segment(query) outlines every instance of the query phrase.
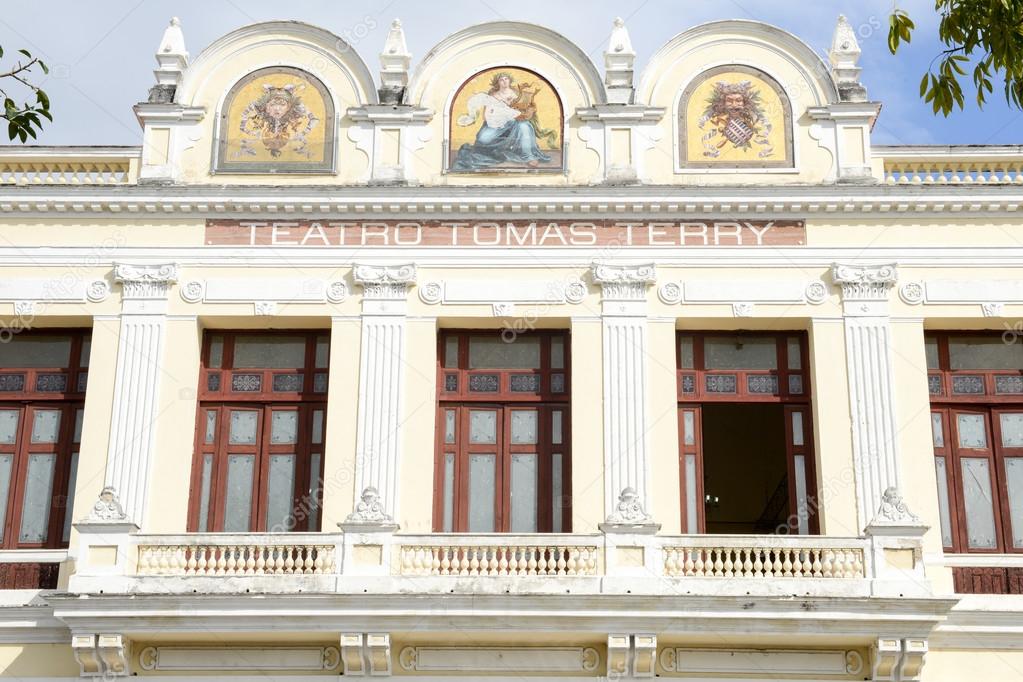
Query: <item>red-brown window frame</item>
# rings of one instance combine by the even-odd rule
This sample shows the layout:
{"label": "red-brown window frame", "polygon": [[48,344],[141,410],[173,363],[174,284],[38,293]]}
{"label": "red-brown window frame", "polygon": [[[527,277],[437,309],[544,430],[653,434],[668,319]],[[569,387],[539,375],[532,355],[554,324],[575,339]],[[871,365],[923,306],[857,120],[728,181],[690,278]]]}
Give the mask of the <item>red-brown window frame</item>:
{"label": "red-brown window frame", "polygon": [[[757,403],[778,403],[784,405],[789,507],[791,516],[798,513],[797,490],[795,483],[795,454],[803,455],[807,490],[808,530],[811,535],[819,534],[819,497],[812,414],[812,396],[809,369],[808,337],[805,331],[798,330],[781,332],[677,330],[675,344],[677,379],[681,528],[684,534],[688,528],[686,455],[695,455],[697,533],[706,533],[702,427],[702,405],[728,403],[740,404]],[[705,364],[704,342],[707,337],[724,337],[774,339],[776,347],[776,370],[743,369],[706,369]],[[735,375],[736,389],[733,393],[707,392],[705,376],[709,375]],[[757,393],[748,390],[747,376],[773,376],[777,378],[778,393]],[[797,451],[793,438],[791,413],[794,409],[803,413],[803,444]],[[683,337],[693,338],[693,368],[682,368],[681,341]],[[797,337],[800,348],[800,369],[788,369],[788,341]],[[685,445],[684,411],[694,411],[695,444]],[[790,393],[790,376],[800,376],[802,392]],[[685,391],[687,376],[691,381],[692,391]]]}
{"label": "red-brown window frame", "polygon": [[[0,409],[16,409],[21,412],[18,442],[13,446],[0,446],[0,452],[13,455],[1,549],[60,549],[69,546],[62,536],[70,503],[69,495],[72,455],[76,444],[73,439],[77,410],[83,410],[88,373],[88,358],[83,358],[84,353],[91,350],[91,328],[47,328],[20,332],[19,337],[44,336],[67,336],[71,340],[68,367],[0,368],[0,377],[23,375],[23,391],[0,391]],[[56,454],[46,541],[39,543],[20,542],[19,538],[28,464],[32,452]],[[39,409],[59,409],[61,413],[60,433],[56,444],[49,443],[35,445],[31,444],[32,412]],[[40,376],[65,375],[65,391],[39,390]]]}
{"label": "red-brown window frame", "polygon": [[[263,412],[257,426],[256,466],[250,512],[250,532],[265,532],[265,518],[268,490],[269,458],[277,450],[296,455],[293,498],[300,501],[308,485],[311,474],[311,436],[313,411],[323,410],[322,442],[320,446],[319,479],[323,478],[326,431],[327,384],[324,379],[320,386],[316,385],[315,374],[329,374],[330,330],[223,330],[209,329],[204,332],[201,356],[201,365],[189,500],[188,532],[198,532],[201,504],[203,464],[206,454],[213,454],[207,521],[208,528],[221,528],[224,521],[228,455],[240,453],[239,446],[229,445],[229,423],[225,416],[232,409],[254,409]],[[305,366],[296,368],[254,368],[234,366],[235,340],[245,337],[303,337],[305,341]],[[270,426],[273,410],[299,410],[298,443],[274,446],[270,442]],[[302,388],[297,391],[273,391],[273,380],[276,375],[292,375],[302,373]],[[232,391],[231,377],[237,374],[260,376],[260,391]],[[214,443],[205,443],[206,414],[211,408],[218,411]],[[214,336],[223,338],[223,353],[219,368],[210,367],[210,351]],[[316,368],[317,342],[327,337],[328,367]],[[320,527],[310,528],[308,515],[302,514],[292,531],[317,531]],[[316,491],[317,527],[322,523],[322,487]],[[219,377],[216,390],[210,377]]]}
{"label": "red-brown window frame", "polygon": [[[499,434],[510,427],[511,412],[516,406],[538,408],[538,443],[531,447],[538,457],[538,463],[549,462],[556,449],[562,457],[561,533],[570,533],[572,525],[571,502],[572,449],[571,440],[571,333],[566,330],[539,330],[533,331],[444,329],[437,335],[437,401],[435,445],[433,527],[435,532],[444,532],[445,454],[453,449],[445,442],[444,423],[446,409],[458,408],[456,415],[460,446],[468,453],[468,420],[461,418],[463,407],[483,408],[492,407],[501,410],[502,418],[498,426]],[[541,338],[540,369],[468,369],[470,337],[509,335]],[[512,444],[498,435],[498,441],[503,442],[495,475],[495,488],[500,492],[495,497],[495,528],[506,528],[509,520],[505,510],[510,510],[510,490],[504,482],[510,474]],[[468,489],[468,467],[463,465],[463,452],[456,452],[454,464],[455,502],[453,513],[453,528],[468,527],[468,495],[458,493]],[[552,528],[554,508],[550,501],[553,496],[552,482],[548,466],[538,466],[538,500],[537,521],[538,533]],[[547,446],[543,434],[549,430],[549,414],[559,408],[562,412],[562,444]],[[494,392],[474,392],[469,390],[470,375],[498,375],[498,390]],[[534,393],[511,390],[511,376],[534,375],[539,377],[540,390]],[[444,367],[446,344],[449,337],[459,338],[458,368]],[[551,339],[556,337],[563,339],[564,368],[550,367]],[[552,376],[563,374],[563,391],[552,391]],[[457,390],[445,390],[448,376],[457,377]]]}
{"label": "red-brown window frame", "polygon": [[[1023,411],[1023,393],[999,393],[996,389],[996,377],[1022,377],[1023,370],[967,369],[951,370],[949,340],[954,337],[976,337],[989,335],[993,338],[1002,338],[1003,333],[971,330],[957,331],[939,331],[926,333],[925,340],[936,339],[939,368],[928,367],[928,382],[931,413],[941,412],[944,446],[934,448],[934,459],[944,459],[948,489],[949,515],[952,545],[944,547],[945,552],[971,554],[1023,554],[1023,547],[1017,549],[1013,543],[1007,479],[1005,471],[1005,459],[1022,456],[1022,452],[1007,452],[1002,443],[999,413],[1009,411],[1016,412]],[[988,459],[992,479],[993,510],[995,520],[996,548],[970,548],[968,539],[961,465],[961,460],[968,457]],[[958,435],[953,426],[953,414],[960,412],[976,412],[984,415],[990,445],[985,454],[974,452],[960,453]],[[957,393],[952,391],[954,377],[981,377],[984,394]]]}

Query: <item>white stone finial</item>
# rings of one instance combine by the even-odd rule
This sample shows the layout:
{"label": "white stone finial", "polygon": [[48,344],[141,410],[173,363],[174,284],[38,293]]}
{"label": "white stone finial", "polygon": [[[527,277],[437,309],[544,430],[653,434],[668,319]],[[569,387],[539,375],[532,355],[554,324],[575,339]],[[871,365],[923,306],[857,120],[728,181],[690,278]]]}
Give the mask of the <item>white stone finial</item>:
{"label": "white stone finial", "polygon": [[189,58],[180,21],[177,17],[173,17],[170,21],[164,33],[155,56],[158,66],[154,73],[156,80],[156,86],[150,90],[149,102],[157,103],[168,103],[172,101],[177,86],[180,82],[183,74],[188,65]]}
{"label": "white stone finial", "polygon": [[866,101],[866,90],[860,82],[861,69],[858,64],[862,52],[857,39],[856,31],[844,15],[839,15],[833,37],[829,58],[835,80],[838,85],[843,100],[850,101]]}
{"label": "white stone finial", "polygon": [[614,21],[607,49],[604,54],[605,66],[605,83],[608,95],[608,103],[615,104],[631,104],[634,92],[633,83],[633,74],[635,54],[624,20],[618,17]]}
{"label": "white stone finial", "polygon": [[613,511],[607,516],[606,524],[646,524],[651,522],[651,518],[645,509],[642,500],[635,489],[631,487],[625,487],[620,494],[618,503]]}
{"label": "white stone finial", "polygon": [[409,79],[409,69],[412,56],[408,49],[403,28],[400,20],[396,18],[392,22],[380,56],[381,72],[381,79],[380,98],[382,103],[395,104],[400,103]]}
{"label": "white stone finial", "polygon": [[97,500],[94,504],[90,512],[82,521],[84,523],[121,523],[126,522],[128,518],[121,505],[116,490],[111,486],[106,486],[102,490]]}
{"label": "white stone finial", "polygon": [[178,55],[183,56],[187,61],[188,55],[179,17],[173,17],[170,21],[168,26],[165,30],[158,51],[159,54],[170,55]]}
{"label": "white stone finial", "polygon": [[388,514],[376,488],[371,486],[366,488],[361,495],[361,499],[356,505],[355,510],[346,518],[345,523],[350,524],[377,524],[388,525],[394,523],[393,518]]}

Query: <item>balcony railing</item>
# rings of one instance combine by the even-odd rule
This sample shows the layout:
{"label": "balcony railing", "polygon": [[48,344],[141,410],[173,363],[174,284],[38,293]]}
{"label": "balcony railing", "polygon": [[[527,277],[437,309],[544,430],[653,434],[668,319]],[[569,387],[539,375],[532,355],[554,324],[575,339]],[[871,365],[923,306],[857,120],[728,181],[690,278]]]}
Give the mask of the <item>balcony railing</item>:
{"label": "balcony railing", "polygon": [[941,184],[958,185],[1023,184],[1023,146],[909,146],[905,147],[875,147],[875,155],[883,158],[884,182],[890,185],[926,185]]}
{"label": "balcony railing", "polygon": [[137,180],[140,150],[136,147],[28,147],[0,147],[0,185],[113,185],[134,184]]}
{"label": "balcony railing", "polygon": [[192,534],[173,536],[136,536],[137,550],[137,575],[225,576],[268,575],[311,575],[336,573],[336,545],[323,542],[330,536],[315,534],[215,534]]}
{"label": "balcony railing", "polygon": [[399,574],[411,576],[552,576],[597,576],[599,547],[593,536],[551,535],[499,535],[470,537],[449,535],[411,536],[399,536],[400,552]]}
{"label": "balcony railing", "polygon": [[688,536],[676,545],[674,539],[666,538],[663,550],[664,562],[664,575],[671,577],[696,577],[761,579],[766,578],[859,579],[867,577],[865,559],[869,547],[866,540],[822,537],[796,538],[790,536],[782,538],[758,536],[746,537]]}

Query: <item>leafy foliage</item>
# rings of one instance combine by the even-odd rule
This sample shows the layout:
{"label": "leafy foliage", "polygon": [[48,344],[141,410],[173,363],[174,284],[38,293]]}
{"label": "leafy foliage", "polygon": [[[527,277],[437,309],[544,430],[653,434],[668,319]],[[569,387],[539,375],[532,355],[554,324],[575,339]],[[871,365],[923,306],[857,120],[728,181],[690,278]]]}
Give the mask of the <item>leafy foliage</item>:
{"label": "leafy foliage", "polygon": [[[920,84],[920,96],[930,103],[935,114],[940,113],[947,117],[957,106],[961,111],[966,105],[961,80],[970,75],[967,70],[972,63],[972,79],[976,92],[976,104],[982,109],[993,90],[995,76],[1003,79],[1005,97],[1011,106],[1023,109],[1023,0],[935,0],[935,8],[940,16],[938,38],[947,47],[935,57]],[[905,11],[896,8],[890,16],[888,42],[891,53],[896,54],[901,44],[910,42],[915,25]]]}
{"label": "leafy foliage", "polygon": [[[50,71],[44,62],[23,49],[17,51],[20,56],[10,69],[0,74],[0,96],[3,100],[3,112],[0,116],[8,122],[8,138],[13,141],[17,138],[23,143],[30,137],[36,139],[36,131],[42,129],[42,117],[52,122],[52,116],[50,112],[50,100],[44,91],[29,79],[36,74],[36,67],[45,75]],[[8,83],[12,80],[27,89],[29,99],[19,103],[11,93]],[[0,46],[0,60],[5,53]]]}

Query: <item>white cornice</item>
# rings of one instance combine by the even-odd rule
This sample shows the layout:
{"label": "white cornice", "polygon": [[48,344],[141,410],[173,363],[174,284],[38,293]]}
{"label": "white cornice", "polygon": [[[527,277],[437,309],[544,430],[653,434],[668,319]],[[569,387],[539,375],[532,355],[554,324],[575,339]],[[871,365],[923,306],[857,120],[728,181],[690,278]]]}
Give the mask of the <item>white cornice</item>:
{"label": "white cornice", "polygon": [[300,186],[130,185],[73,187],[28,185],[24,186],[0,186],[0,216],[14,214],[21,216],[145,215],[179,219],[182,215],[286,220],[301,215],[327,218],[445,218],[449,220],[551,216],[579,218],[694,220],[706,218],[834,218],[881,219],[946,217],[950,220],[978,216],[1018,216],[1023,202],[1023,187],[1017,185],[959,186],[876,185],[858,186],[735,186],[713,187],[675,186],[602,187],[598,186],[546,187],[430,187]]}

